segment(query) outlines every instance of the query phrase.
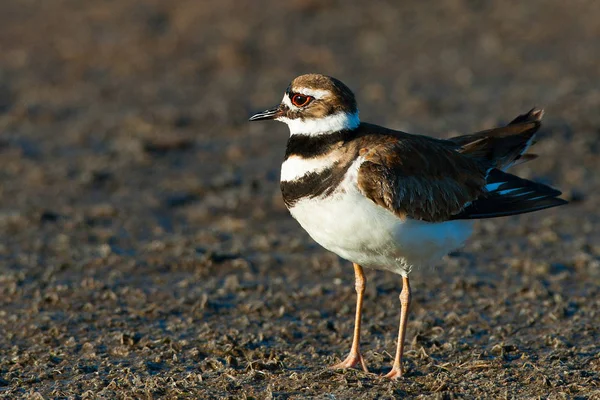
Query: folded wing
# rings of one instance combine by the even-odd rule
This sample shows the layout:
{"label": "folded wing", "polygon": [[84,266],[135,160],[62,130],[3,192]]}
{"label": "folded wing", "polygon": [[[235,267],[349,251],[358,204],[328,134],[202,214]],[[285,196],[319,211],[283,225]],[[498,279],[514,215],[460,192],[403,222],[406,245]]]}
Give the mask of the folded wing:
{"label": "folded wing", "polygon": [[487,167],[473,158],[458,153],[454,144],[420,136],[412,136],[408,138],[400,138],[365,148],[361,151],[364,159],[358,170],[357,184],[363,194],[377,204],[387,209],[403,219],[408,218],[432,222],[439,222],[448,220],[463,210],[465,206],[485,193]]}
{"label": "folded wing", "polygon": [[419,136],[399,136],[394,140],[361,150],[364,160],[358,171],[358,187],[364,195],[402,218],[409,218],[435,222],[458,219],[490,218],[525,213],[566,204],[565,200],[557,198],[561,193],[553,188],[503,172],[510,166],[533,159],[535,155],[524,154],[533,142],[541,123],[542,111],[534,109],[520,116],[504,127],[453,138],[445,141]]}

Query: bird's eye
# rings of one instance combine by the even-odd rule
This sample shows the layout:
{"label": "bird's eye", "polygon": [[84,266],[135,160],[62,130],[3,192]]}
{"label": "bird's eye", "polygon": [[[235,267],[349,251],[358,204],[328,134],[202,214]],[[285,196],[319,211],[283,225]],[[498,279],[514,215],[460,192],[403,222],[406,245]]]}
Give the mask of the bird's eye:
{"label": "bird's eye", "polygon": [[294,94],[292,98],[292,103],[297,107],[302,107],[307,105],[313,98],[310,96],[303,95],[299,94]]}

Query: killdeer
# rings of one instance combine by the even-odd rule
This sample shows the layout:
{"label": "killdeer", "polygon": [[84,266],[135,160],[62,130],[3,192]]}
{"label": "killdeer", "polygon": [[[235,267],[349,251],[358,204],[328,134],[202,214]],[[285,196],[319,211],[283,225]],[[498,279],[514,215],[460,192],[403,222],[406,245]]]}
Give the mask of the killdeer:
{"label": "killdeer", "polygon": [[363,370],[368,370],[359,348],[362,305],[366,279],[362,267],[392,271],[402,276],[403,285],[400,295],[400,324],[395,358],[391,370],[385,377],[396,379],[403,375],[402,360],[408,312],[412,296],[408,278],[412,268],[431,265],[451,251],[460,247],[471,234],[473,220],[526,213],[566,204],[559,196],[561,192],[545,185],[521,178],[505,172],[510,166],[533,159],[536,155],[526,154],[541,124],[542,110],[534,109],[514,119],[507,126],[444,140],[397,131],[360,121],[355,95],[346,85],[334,78],[317,74],[308,74],[295,78],[285,92],[281,105],[250,117],[250,121],[275,120],[286,123],[291,131],[281,171],[281,189],[284,201],[291,214],[318,244],[353,263],[357,296],[354,335],[350,352],[346,359],[331,368],[350,368],[360,364]]}

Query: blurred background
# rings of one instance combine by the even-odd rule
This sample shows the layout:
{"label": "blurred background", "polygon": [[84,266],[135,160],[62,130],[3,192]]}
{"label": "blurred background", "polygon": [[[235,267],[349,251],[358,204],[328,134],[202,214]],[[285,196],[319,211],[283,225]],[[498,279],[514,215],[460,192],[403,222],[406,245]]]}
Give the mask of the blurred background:
{"label": "blurred background", "polygon": [[[19,0],[0,3],[0,397],[58,398],[71,395],[111,397],[297,398],[328,395],[343,399],[426,395],[443,398],[461,393],[470,397],[598,396],[600,384],[599,332],[600,236],[599,188],[600,146],[600,3],[596,1],[495,1],[457,0],[406,2],[285,1]],[[433,267],[413,274],[415,299],[408,330],[407,379],[394,384],[360,372],[332,372],[323,368],[342,358],[350,346],[355,298],[351,265],[316,246],[288,214],[278,191],[279,169],[289,131],[282,123],[246,123],[252,113],[276,105],[293,77],[310,71],[336,76],[355,91],[363,120],[406,131],[443,137],[489,128],[504,123],[535,106],[546,109],[541,141],[533,149],[541,157],[513,172],[560,188],[571,205],[524,216],[481,221],[470,244]],[[397,329],[399,277],[369,270],[363,337],[364,353],[373,372],[385,372],[392,358]]]}

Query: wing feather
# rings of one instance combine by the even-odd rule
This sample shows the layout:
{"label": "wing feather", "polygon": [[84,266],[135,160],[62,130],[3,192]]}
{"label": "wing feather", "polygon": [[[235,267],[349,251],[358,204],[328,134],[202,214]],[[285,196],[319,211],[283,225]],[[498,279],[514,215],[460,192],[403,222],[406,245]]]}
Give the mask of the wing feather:
{"label": "wing feather", "polygon": [[543,184],[524,179],[497,169],[494,169],[488,174],[486,188],[488,192],[468,205],[459,213],[455,215],[450,219],[468,219],[491,218],[514,215],[531,212],[567,204],[565,200],[558,198],[561,192]]}
{"label": "wing feather", "polygon": [[512,165],[533,159],[538,156],[524,154],[535,139],[535,135],[540,126],[543,110],[532,109],[527,113],[519,116],[504,127],[444,140],[435,139],[423,136],[405,134],[393,136],[387,141],[362,148],[359,152],[364,159],[358,170],[358,186],[363,194],[377,204],[389,210],[401,218],[409,218],[432,222],[438,222],[455,219],[490,218],[525,213],[566,204],[565,200],[556,197],[562,193],[545,185],[517,177],[502,171]]}
{"label": "wing feather", "polygon": [[358,186],[362,193],[376,203],[402,218],[410,218],[433,222],[447,220],[462,210],[466,204],[474,200],[485,192],[486,167],[474,159],[457,152],[451,144],[414,135],[410,140],[399,139],[390,143],[379,144],[362,152],[364,160],[358,170]]}

